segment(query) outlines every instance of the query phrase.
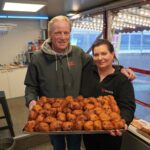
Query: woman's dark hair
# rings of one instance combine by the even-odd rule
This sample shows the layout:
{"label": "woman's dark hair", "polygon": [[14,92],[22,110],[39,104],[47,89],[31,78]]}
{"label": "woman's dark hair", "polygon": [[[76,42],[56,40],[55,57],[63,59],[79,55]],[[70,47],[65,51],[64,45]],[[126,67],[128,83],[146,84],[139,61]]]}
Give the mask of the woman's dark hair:
{"label": "woman's dark hair", "polygon": [[105,45],[109,48],[108,49],[111,53],[114,52],[114,47],[113,46],[108,40],[104,39],[99,39],[95,41],[92,46],[92,54],[94,49],[94,48],[101,45]]}
{"label": "woman's dark hair", "polygon": [[[111,42],[105,39],[99,39],[97,40],[93,43],[93,44],[91,48],[92,50],[93,55],[94,53],[94,48],[101,45],[106,45],[107,46],[110,53],[114,52],[114,47],[111,43]],[[114,59],[117,63],[118,65],[119,63],[119,62],[116,56],[117,55],[114,55]]]}

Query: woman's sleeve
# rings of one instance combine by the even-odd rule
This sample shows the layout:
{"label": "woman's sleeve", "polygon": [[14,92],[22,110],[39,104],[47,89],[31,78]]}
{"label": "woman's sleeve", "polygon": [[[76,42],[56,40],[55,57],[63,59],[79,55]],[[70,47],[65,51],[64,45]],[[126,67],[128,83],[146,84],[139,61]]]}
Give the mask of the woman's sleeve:
{"label": "woman's sleeve", "polygon": [[120,84],[120,85],[117,90],[118,95],[117,102],[119,106],[121,112],[121,116],[125,119],[127,124],[129,125],[130,123],[133,119],[136,106],[135,104],[135,100],[134,89],[132,83],[127,79],[123,81]]}
{"label": "woman's sleeve", "polygon": [[93,96],[91,93],[91,89],[92,91],[91,86],[91,80],[89,79],[91,79],[90,75],[91,71],[91,68],[93,64],[93,60],[92,59],[88,61],[89,62],[85,64],[82,69],[81,80],[80,91],[80,95],[81,95],[85,97],[89,97]]}

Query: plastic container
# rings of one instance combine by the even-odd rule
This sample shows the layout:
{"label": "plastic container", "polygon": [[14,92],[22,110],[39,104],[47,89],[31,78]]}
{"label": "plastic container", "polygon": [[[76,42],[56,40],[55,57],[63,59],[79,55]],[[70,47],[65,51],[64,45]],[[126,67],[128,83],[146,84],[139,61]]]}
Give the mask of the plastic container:
{"label": "plastic container", "polygon": [[2,138],[4,139],[0,139],[0,150],[16,150],[14,148],[15,144],[15,140],[12,138]]}

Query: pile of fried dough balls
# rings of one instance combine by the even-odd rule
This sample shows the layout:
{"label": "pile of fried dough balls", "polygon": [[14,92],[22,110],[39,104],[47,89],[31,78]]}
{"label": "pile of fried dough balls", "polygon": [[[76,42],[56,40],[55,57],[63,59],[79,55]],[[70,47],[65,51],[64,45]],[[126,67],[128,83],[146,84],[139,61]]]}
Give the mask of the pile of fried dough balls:
{"label": "pile of fried dough balls", "polygon": [[40,98],[37,102],[29,112],[28,120],[24,128],[24,131],[31,132],[41,132],[62,131],[87,131],[102,130],[123,129],[125,125],[125,120],[121,118],[119,108],[113,96],[107,95],[109,96],[100,96],[96,98],[93,97],[85,98],[83,96],[79,96],[76,98],[71,97],[73,96],[68,96],[65,98],[48,98],[44,96]]}

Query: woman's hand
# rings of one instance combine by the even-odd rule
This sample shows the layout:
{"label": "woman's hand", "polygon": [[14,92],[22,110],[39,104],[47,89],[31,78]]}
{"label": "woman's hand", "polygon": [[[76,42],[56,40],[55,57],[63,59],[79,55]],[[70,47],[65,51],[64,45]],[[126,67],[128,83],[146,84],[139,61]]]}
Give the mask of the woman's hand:
{"label": "woman's hand", "polygon": [[[122,136],[122,134],[121,130],[117,129],[116,130],[110,131],[109,130],[110,135],[115,136]],[[125,128],[123,129],[127,130],[128,128],[127,124],[125,124]]]}
{"label": "woman's hand", "polygon": [[32,110],[33,106],[36,105],[36,100],[32,100],[29,104],[29,110]]}
{"label": "woman's hand", "polygon": [[128,68],[121,68],[121,73],[122,73],[126,76],[127,76],[128,79],[133,80],[136,78],[135,74],[133,70]]}

